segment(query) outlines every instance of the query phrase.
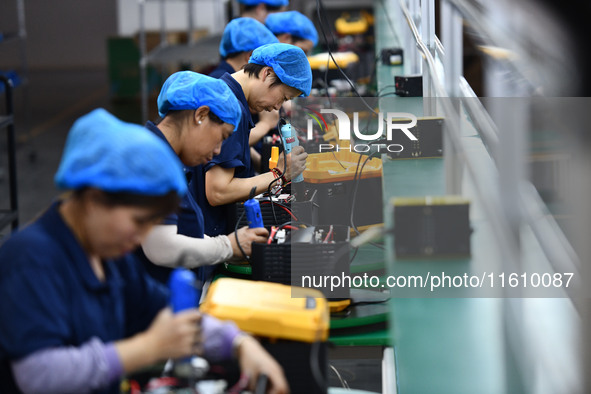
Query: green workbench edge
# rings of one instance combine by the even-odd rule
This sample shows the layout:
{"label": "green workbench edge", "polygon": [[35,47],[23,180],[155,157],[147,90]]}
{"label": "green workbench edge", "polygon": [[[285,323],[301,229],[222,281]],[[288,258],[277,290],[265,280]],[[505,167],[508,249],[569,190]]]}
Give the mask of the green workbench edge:
{"label": "green workbench edge", "polygon": [[352,335],[346,335],[330,334],[329,341],[336,346],[390,346],[389,330],[386,327],[385,329]]}
{"label": "green workbench edge", "polygon": [[250,264],[240,264],[224,263],[224,267],[226,271],[237,274],[246,275],[252,275],[252,268]]}

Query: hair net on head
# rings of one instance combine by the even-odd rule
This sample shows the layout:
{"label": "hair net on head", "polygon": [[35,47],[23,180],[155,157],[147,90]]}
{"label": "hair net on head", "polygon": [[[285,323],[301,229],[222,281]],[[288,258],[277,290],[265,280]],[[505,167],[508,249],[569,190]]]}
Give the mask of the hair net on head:
{"label": "hair net on head", "polygon": [[141,126],[121,121],[103,109],[97,109],[76,120],[69,133],[59,167],[54,179],[57,186],[63,189],[79,189],[85,187],[92,187],[108,192],[123,192],[156,196],[163,195],[173,191],[182,197],[187,191],[186,181],[180,161],[172,149],[162,140]]}
{"label": "hair net on head", "polygon": [[308,96],[310,92],[312,84],[312,74],[309,62],[303,50],[298,47],[288,44],[279,43],[277,44],[268,44],[254,50],[248,63],[252,63],[272,67],[278,78],[285,84],[301,91],[303,96]]}
{"label": "hair net on head", "polygon": [[239,102],[226,83],[221,80],[190,71],[182,71],[173,74],[166,80],[159,94],[157,101],[159,115],[163,117],[171,110],[186,110],[197,109],[202,106],[208,106],[213,113],[226,123],[232,124],[235,130],[240,120],[241,114],[241,108]]}
{"label": "hair net on head", "polygon": [[251,51],[262,45],[279,42],[275,35],[263,24],[252,18],[245,17],[232,20],[225,28],[222,37],[219,48],[220,55],[224,57],[234,53]]}
{"label": "hair net on head", "polygon": [[238,0],[238,2],[248,6],[255,6],[261,3],[263,3],[273,7],[277,7],[286,6],[289,4],[289,0]]}
{"label": "hair net on head", "polygon": [[313,23],[309,18],[297,11],[288,11],[286,12],[272,13],[267,16],[265,24],[275,35],[287,33],[313,42],[314,46],[318,44],[318,33]]}

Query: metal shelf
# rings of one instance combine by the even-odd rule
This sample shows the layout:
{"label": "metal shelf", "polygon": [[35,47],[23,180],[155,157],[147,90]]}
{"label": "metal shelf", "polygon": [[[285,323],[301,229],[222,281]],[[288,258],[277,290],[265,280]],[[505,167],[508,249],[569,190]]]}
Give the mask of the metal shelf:
{"label": "metal shelf", "polygon": [[18,206],[17,189],[16,166],[16,151],[13,108],[13,100],[12,93],[13,89],[12,82],[4,76],[0,75],[0,83],[4,84],[4,94],[6,98],[6,115],[0,115],[0,130],[6,130],[7,136],[7,146],[6,146],[8,162],[8,178],[10,205],[9,209],[0,210],[0,229],[2,229],[10,224],[13,231],[17,229],[18,225]]}
{"label": "metal shelf", "polygon": [[145,57],[145,61],[154,65],[163,66],[172,63],[189,63],[195,66],[210,64],[213,59],[219,58],[219,43],[221,39],[221,35],[213,35],[201,39],[193,43],[173,45],[160,45],[153,50]]}
{"label": "metal shelf", "polygon": [[[140,15],[140,47],[141,55],[139,64],[140,70],[141,94],[142,120],[148,121],[148,102],[149,94],[147,69],[148,65],[163,66],[174,64],[189,64],[193,67],[216,63],[219,56],[219,42],[221,38],[221,33],[208,36],[201,39],[195,40],[192,34],[196,26],[194,18],[195,0],[185,0],[187,7],[187,44],[168,44],[166,37],[166,3],[171,0],[157,0],[160,7],[159,13],[160,19],[160,44],[155,48],[149,51],[147,49],[146,40],[145,7],[148,0],[138,0]],[[217,0],[207,0],[217,5]]]}

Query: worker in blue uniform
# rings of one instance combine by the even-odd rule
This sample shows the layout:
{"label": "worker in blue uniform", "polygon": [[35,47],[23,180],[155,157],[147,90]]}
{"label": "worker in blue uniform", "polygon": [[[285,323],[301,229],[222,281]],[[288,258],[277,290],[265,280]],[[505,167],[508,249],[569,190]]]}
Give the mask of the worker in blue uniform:
{"label": "worker in blue uniform", "polygon": [[269,14],[266,19],[265,24],[268,29],[276,35],[280,42],[294,45],[300,47],[308,55],[318,43],[318,33],[313,23],[308,17],[297,11],[287,11]]}
{"label": "worker in blue uniform", "polygon": [[263,24],[252,18],[245,17],[234,19],[227,24],[222,35],[219,47],[219,52],[222,59],[217,67],[208,75],[217,79],[227,72],[233,73],[239,70],[248,62],[253,50],[262,45],[279,42],[278,38]]}
{"label": "worker in blue uniform", "polygon": [[[205,163],[215,155],[220,153],[222,141],[230,136],[239,123],[241,116],[240,104],[228,86],[222,81],[190,71],[182,71],[173,74],[165,81],[157,100],[159,114],[161,118],[155,123],[149,121],[146,125],[147,129],[166,143],[175,152],[186,167],[190,167]],[[252,242],[265,242],[269,233],[266,229],[242,227],[234,234],[211,237],[204,235],[204,221],[201,209],[190,192],[183,197],[178,212],[170,215],[160,224],[156,225],[137,252],[144,262],[148,273],[165,284],[173,268],[181,262],[186,268],[199,268],[196,272],[199,283],[203,284],[213,269],[212,265],[238,257],[243,258],[237,240],[246,254],[250,255]],[[193,187],[192,171],[186,171],[189,185]],[[182,256],[191,257],[181,261]]]}
{"label": "worker in blue uniform", "polygon": [[[227,72],[231,74],[242,69],[247,64],[253,50],[263,45],[279,42],[278,38],[264,25],[253,18],[246,17],[232,20],[225,28],[220,44],[219,49],[222,60],[216,69],[215,69],[208,75],[218,79]],[[259,142],[269,131],[275,128],[279,120],[279,111],[273,110],[269,112],[252,113],[253,121],[255,125],[251,130],[249,141],[250,146],[252,147]],[[260,168],[260,153],[253,148],[251,148],[251,159],[253,160],[255,168]]]}
{"label": "worker in blue uniform", "polygon": [[187,189],[180,161],[167,145],[142,127],[122,122],[103,110],[96,110],[76,121],[69,134],[60,165],[55,177],[56,185],[68,191],[35,221],[8,239],[0,249],[0,393],[119,393],[119,377],[159,361],[202,353],[207,357],[225,358],[237,356],[244,372],[255,378],[260,372],[269,376],[277,392],[288,392],[281,368],[253,338],[239,332],[233,323],[222,323],[193,309],[173,314],[167,306],[168,298],[167,289],[151,279],[129,252],[138,246],[154,224],[174,208]]}
{"label": "worker in blue uniform", "polygon": [[264,23],[267,16],[271,13],[284,11],[289,4],[289,0],[238,0],[240,7],[240,16],[253,18],[257,20],[261,23]]}
{"label": "worker in blue uniform", "polygon": [[277,170],[255,176],[251,165],[249,139],[250,131],[254,125],[252,121],[251,112],[256,112],[278,110],[284,102],[298,96],[307,96],[311,90],[312,78],[310,66],[305,54],[300,48],[291,45],[278,43],[266,45],[255,49],[247,65],[241,70],[233,74],[225,74],[221,78],[230,88],[238,100],[242,108],[241,118],[237,130],[222,144],[221,153],[205,165],[196,168],[194,175],[197,182],[191,190],[203,212],[205,220],[205,232],[209,235],[227,234],[228,230],[226,220],[228,213],[229,204],[247,199],[254,187],[257,194],[266,191],[272,182],[280,185],[303,172],[307,155],[302,147],[295,147],[286,159],[286,168],[284,168],[284,160],[282,155]]}

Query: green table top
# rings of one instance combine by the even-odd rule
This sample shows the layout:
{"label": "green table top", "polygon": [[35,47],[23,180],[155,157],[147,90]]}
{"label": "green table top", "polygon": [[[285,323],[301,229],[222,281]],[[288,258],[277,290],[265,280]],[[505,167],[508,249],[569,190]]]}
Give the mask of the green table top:
{"label": "green table top", "polygon": [[[506,387],[502,309],[502,298],[394,298],[388,303],[390,337],[395,350],[396,375],[398,393],[495,393],[508,392]],[[445,195],[445,179],[443,158],[430,159],[388,160],[384,162],[384,184],[385,226],[390,228],[392,221],[389,202],[392,197],[430,196]],[[489,242],[490,228],[473,212],[478,211],[472,207],[471,222],[474,232],[471,239],[472,255],[470,259],[414,261],[397,260],[394,255],[392,238],[386,239],[386,250],[385,254],[387,274],[392,275],[408,274],[415,272],[436,271],[463,272],[480,269],[492,260],[487,254],[494,254]],[[384,11],[381,5],[387,2],[375,1],[376,29],[376,52],[385,47],[401,46],[386,18],[386,13],[395,18],[392,9],[397,2],[388,2]],[[392,84],[394,74],[403,74],[403,67],[377,65],[378,89]],[[382,99],[380,110],[388,110],[400,102]],[[479,139],[472,137],[474,149],[479,149],[482,144]],[[411,111],[400,111],[417,113],[420,107],[420,97]],[[403,28],[407,28],[406,21],[393,19],[394,23],[404,24]]]}
{"label": "green table top", "polygon": [[331,330],[365,326],[387,322],[389,308],[388,305],[391,301],[387,295],[379,292],[363,289],[351,289],[351,297],[353,303],[361,303],[360,305],[354,306],[342,313],[335,314],[331,314],[330,326]]}

